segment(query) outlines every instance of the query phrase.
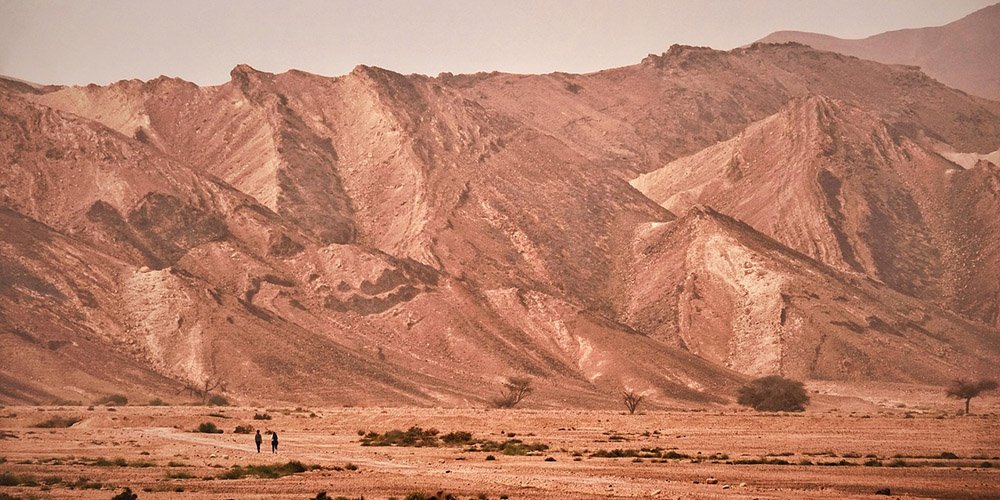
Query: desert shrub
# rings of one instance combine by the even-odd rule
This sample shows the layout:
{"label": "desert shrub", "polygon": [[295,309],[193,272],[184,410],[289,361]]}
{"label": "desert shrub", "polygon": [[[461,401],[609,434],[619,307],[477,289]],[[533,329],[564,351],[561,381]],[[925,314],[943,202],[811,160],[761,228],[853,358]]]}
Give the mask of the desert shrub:
{"label": "desert shrub", "polygon": [[[272,479],[305,472],[310,469],[299,461],[290,461],[284,464],[233,466],[227,471],[217,476],[220,479],[239,479],[247,477],[254,477]],[[311,468],[318,468],[318,466],[314,466]]]}
{"label": "desert shrub", "polygon": [[230,406],[230,401],[225,397],[221,395],[213,395],[207,399],[207,404],[210,406]]}
{"label": "desert shrub", "polygon": [[255,429],[251,426],[247,425],[237,425],[234,430],[234,434],[250,434],[254,433]]}
{"label": "desert shrub", "polygon": [[112,406],[123,406],[128,404],[128,400],[127,397],[121,394],[111,394],[95,400],[93,404],[97,405]]}
{"label": "desert shrub", "polygon": [[472,439],[472,434],[468,432],[462,431],[454,431],[441,436],[441,440],[446,444],[464,444],[470,442]]}
{"label": "desert shrub", "polygon": [[425,430],[419,427],[412,427],[405,431],[396,429],[388,431],[383,434],[379,434],[375,432],[370,432],[360,439],[361,446],[394,446],[417,447],[433,447],[439,445],[437,429],[429,429]]}
{"label": "desert shrub", "polygon": [[198,425],[197,431],[203,433],[220,434],[224,431],[220,429],[214,423],[210,422],[204,422]]}
{"label": "desert shrub", "polygon": [[137,500],[138,495],[132,492],[131,488],[125,487],[124,491],[113,497],[112,500]]}
{"label": "desert shrub", "polygon": [[119,457],[112,460],[107,459],[103,457],[100,457],[93,462],[93,466],[104,467],[126,467],[130,464],[123,458]]}
{"label": "desert shrub", "polygon": [[759,411],[804,411],[806,405],[809,401],[804,385],[800,382],[774,375],[759,378],[744,386],[739,389],[737,402],[742,405],[751,407]]}
{"label": "desert shrub", "polygon": [[83,403],[81,401],[77,400],[55,399],[51,404],[54,406],[83,406]]}
{"label": "desert shrub", "polygon": [[84,477],[80,477],[76,482],[65,483],[65,486],[70,489],[79,489],[84,490],[91,489],[96,490],[100,489],[104,486],[102,483],[94,481],[88,478]]}
{"label": "desert shrub", "polygon": [[39,485],[36,477],[29,474],[14,474],[5,472],[0,474],[0,486],[6,486],[10,487],[17,486],[28,486],[30,487]]}
{"label": "desert shrub", "polygon": [[509,440],[502,444],[499,449],[485,449],[482,451],[499,451],[503,454],[513,456],[526,455],[530,453],[546,451],[549,448],[548,445],[540,443],[525,443],[520,440],[515,439],[513,440]]}
{"label": "desert shrub", "polygon": [[358,470],[358,466],[352,463],[348,463],[344,465],[344,469],[350,471],[354,471]]}
{"label": "desert shrub", "polygon": [[733,464],[740,465],[792,465],[789,461],[782,459],[762,457],[755,459],[737,459],[732,461]]}
{"label": "desert shrub", "polygon": [[428,494],[421,492],[413,492],[409,494],[405,497],[405,500],[457,500],[457,497],[452,494],[443,491],[439,491],[434,494]]}
{"label": "desert shrub", "polygon": [[[665,450],[658,448],[625,449],[597,450],[589,456],[592,458],[639,458],[662,459],[683,459],[696,458],[689,455],[672,450]],[[718,454],[704,456],[700,456],[697,458],[712,460],[727,459],[729,456]]]}
{"label": "desert shrub", "polygon": [[271,420],[272,418],[269,414],[265,413],[261,414],[262,413],[256,413],[253,417],[254,420]]}
{"label": "desert shrub", "polygon": [[68,428],[81,420],[82,419],[71,417],[64,417],[56,416],[38,423],[33,426],[36,428]]}
{"label": "desert shrub", "polygon": [[159,398],[154,398],[147,403],[147,406],[169,406],[166,402]]}
{"label": "desert shrub", "polygon": [[497,458],[493,455],[487,455],[485,458],[486,461],[495,461],[496,459]]}
{"label": "desert shrub", "polygon": [[191,479],[196,477],[186,472],[168,472],[165,477],[168,479]]}
{"label": "desert shrub", "polygon": [[959,459],[959,456],[951,452],[941,452],[938,458],[945,459]]}

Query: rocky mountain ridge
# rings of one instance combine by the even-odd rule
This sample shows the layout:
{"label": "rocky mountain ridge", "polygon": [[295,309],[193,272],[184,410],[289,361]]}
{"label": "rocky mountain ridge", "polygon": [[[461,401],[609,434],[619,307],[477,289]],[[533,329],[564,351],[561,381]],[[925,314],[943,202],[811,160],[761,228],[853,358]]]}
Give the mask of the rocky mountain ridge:
{"label": "rocky mountain ridge", "polygon": [[535,406],[607,407],[623,386],[647,393],[654,405],[725,403],[745,378],[770,372],[818,380],[942,383],[957,375],[994,373],[999,354],[997,315],[1000,246],[995,242],[998,167],[984,159],[970,169],[946,159],[945,154],[987,154],[1000,148],[1000,104],[947,88],[910,67],[888,66],[791,44],[759,45],[727,52],[679,46],[632,66],[583,75],[402,75],[366,65],[335,79],[296,71],[274,75],[237,65],[228,84],[207,88],[170,78],[81,87],[0,85],[0,201],[3,225],[0,290],[0,343],[15,356],[0,364],[4,401],[86,400],[109,391],[169,399],[189,385],[218,377],[232,399],[367,405],[487,405],[504,376],[528,375],[536,382]]}

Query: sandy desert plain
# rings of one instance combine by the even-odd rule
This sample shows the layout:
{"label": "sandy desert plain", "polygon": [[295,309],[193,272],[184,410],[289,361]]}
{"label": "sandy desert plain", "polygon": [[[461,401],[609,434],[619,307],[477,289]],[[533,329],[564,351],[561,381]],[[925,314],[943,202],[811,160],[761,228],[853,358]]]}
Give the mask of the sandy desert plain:
{"label": "sandy desert plain", "polygon": [[[1000,399],[994,395],[973,399],[973,416],[957,416],[959,402],[947,400],[929,388],[866,388],[867,400],[846,396],[841,387],[813,384],[813,405],[804,413],[760,413],[735,407],[641,410],[634,416],[618,410],[378,408],[143,406],[96,407],[12,406],[0,410],[0,451],[4,483],[28,483],[0,488],[0,495],[28,498],[110,498],[129,487],[141,498],[314,498],[323,490],[332,498],[428,498],[441,493],[459,498],[878,498],[876,491],[887,487],[894,498],[997,498],[1000,494]],[[438,431],[429,446],[366,446],[361,435],[413,428]],[[233,433],[238,425],[279,432],[279,454],[269,454],[269,435],[259,456],[254,450],[252,434]],[[286,465],[284,472],[295,471],[290,461],[299,461],[308,470],[276,478],[256,477],[248,466]],[[60,418],[78,420],[67,428],[39,428],[40,423]],[[194,432],[204,421],[216,424],[222,434]],[[461,431],[472,435],[447,444],[443,436]],[[265,475],[283,470],[264,467],[255,472]]]}

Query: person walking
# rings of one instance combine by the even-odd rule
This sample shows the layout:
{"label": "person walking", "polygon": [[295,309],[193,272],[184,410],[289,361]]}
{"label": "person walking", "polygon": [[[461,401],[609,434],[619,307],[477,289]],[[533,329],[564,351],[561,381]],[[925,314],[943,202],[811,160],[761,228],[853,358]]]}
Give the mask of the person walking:
{"label": "person walking", "polygon": [[254,439],[256,445],[257,453],[260,453],[260,450],[263,439],[259,429],[258,431],[257,429],[256,434]]}
{"label": "person walking", "polygon": [[272,432],[271,447],[272,445],[272,453],[277,453],[278,443],[278,435],[276,432]]}

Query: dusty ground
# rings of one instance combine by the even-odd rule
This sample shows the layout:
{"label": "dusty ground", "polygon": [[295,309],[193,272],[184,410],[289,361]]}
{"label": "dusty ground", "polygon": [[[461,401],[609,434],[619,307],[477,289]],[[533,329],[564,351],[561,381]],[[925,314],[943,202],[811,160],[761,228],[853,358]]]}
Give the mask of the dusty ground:
{"label": "dusty ground", "polygon": [[[897,497],[1000,497],[1000,415],[992,403],[982,407],[985,416],[960,417],[935,409],[906,417],[905,409],[852,412],[826,410],[798,415],[757,414],[741,410],[654,412],[632,416],[610,411],[460,410],[438,409],[127,407],[8,407],[0,410],[0,473],[33,476],[38,486],[0,487],[0,493],[27,498],[108,498],[128,485],[141,498],[311,498],[323,489],[333,496],[376,498],[403,497],[414,491],[432,493],[443,490],[465,499],[485,494],[490,498],[715,498],[849,498],[869,496],[887,486]],[[528,443],[545,443],[550,449],[538,455],[508,456],[495,451],[496,461],[485,460],[489,453],[464,451],[464,447],[361,447],[358,431],[383,431],[413,427],[472,432],[474,438],[505,441],[509,432]],[[218,475],[235,465],[283,463],[293,459],[323,468],[276,479],[218,479]],[[649,448],[656,447],[695,457],[721,454],[712,459],[643,460],[590,457],[597,450]],[[232,433],[237,424],[279,431],[280,454],[254,453],[252,436]],[[83,419],[71,427],[53,429],[33,427],[56,416]],[[224,434],[192,433],[201,422],[215,422]],[[69,489],[82,478],[103,484],[101,489]],[[732,463],[768,457],[795,465]],[[97,458],[123,458],[128,465],[97,465]],[[253,420],[257,412],[271,414],[272,420]],[[333,469],[355,463],[357,471]],[[905,466],[888,467],[895,460],[905,461]],[[848,466],[821,465],[844,460]],[[945,451],[959,458],[938,458]],[[706,484],[708,477],[718,478],[718,484]],[[877,459],[883,466],[862,465]]]}

